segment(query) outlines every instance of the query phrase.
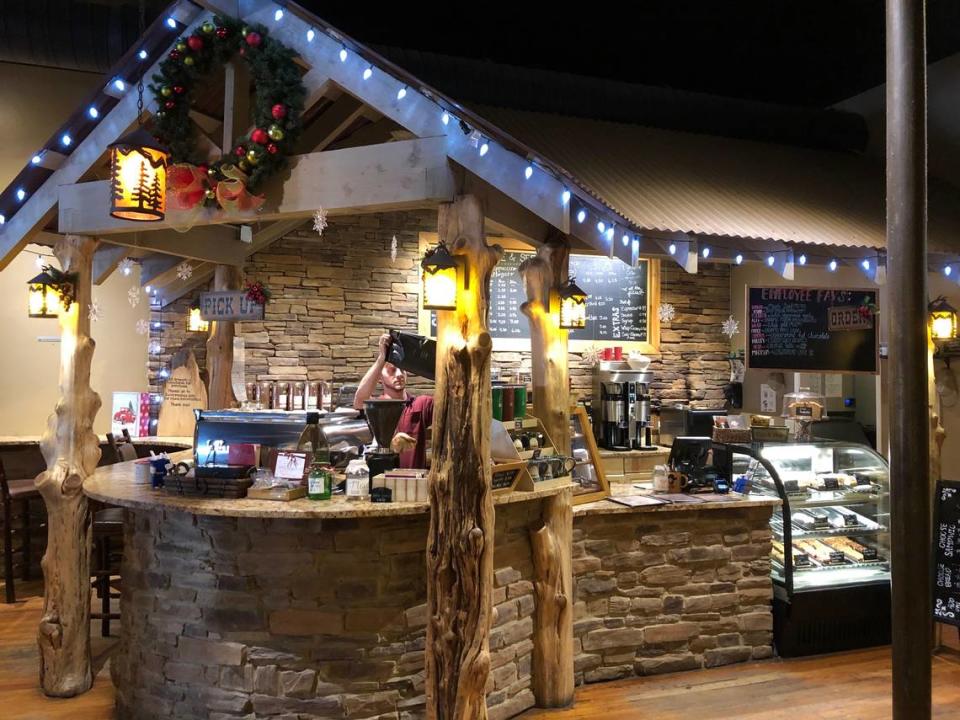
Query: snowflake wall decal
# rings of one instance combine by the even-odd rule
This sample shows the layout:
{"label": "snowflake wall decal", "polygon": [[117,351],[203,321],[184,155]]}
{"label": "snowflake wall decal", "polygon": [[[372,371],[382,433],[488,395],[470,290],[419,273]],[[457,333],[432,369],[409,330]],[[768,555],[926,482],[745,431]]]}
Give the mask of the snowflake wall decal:
{"label": "snowflake wall decal", "polygon": [[132,286],[128,291],[127,295],[130,306],[134,308],[138,306],[141,300],[141,292],[140,288],[136,286]]}
{"label": "snowflake wall decal", "polygon": [[193,273],[193,267],[188,261],[184,261],[177,266],[176,270],[178,279],[182,281],[189,280]]}
{"label": "snowflake wall decal", "polygon": [[398,241],[396,235],[393,235],[391,243],[390,257],[392,262],[396,261],[398,250]]}
{"label": "snowflake wall decal", "polygon": [[162,351],[162,344],[158,341],[154,340],[149,343],[148,348],[148,353],[154,355],[159,355]]}
{"label": "snowflake wall decal", "polygon": [[102,308],[98,302],[94,301],[94,302],[88,305],[88,317],[91,322],[96,322],[100,320],[102,315]]}
{"label": "snowflake wall decal", "polygon": [[675,309],[673,305],[669,303],[661,303],[658,309],[658,317],[661,322],[671,322],[675,316]]}
{"label": "snowflake wall decal", "polygon": [[328,226],[326,210],[321,205],[315,212],[313,216],[314,221],[313,228],[318,234],[318,236],[322,237],[323,232]]}
{"label": "snowflake wall decal", "polygon": [[732,315],[721,324],[721,331],[729,338],[730,338],[739,333],[739,323]]}
{"label": "snowflake wall decal", "polygon": [[584,350],[581,355],[583,363],[589,366],[595,366],[599,364],[602,351],[597,346],[591,345]]}
{"label": "snowflake wall decal", "polygon": [[130,258],[124,257],[120,262],[118,266],[118,270],[125,276],[129,276],[132,272],[134,263]]}
{"label": "snowflake wall decal", "polygon": [[137,333],[141,335],[146,335],[149,331],[149,322],[145,319],[142,318],[137,320],[135,328]]}

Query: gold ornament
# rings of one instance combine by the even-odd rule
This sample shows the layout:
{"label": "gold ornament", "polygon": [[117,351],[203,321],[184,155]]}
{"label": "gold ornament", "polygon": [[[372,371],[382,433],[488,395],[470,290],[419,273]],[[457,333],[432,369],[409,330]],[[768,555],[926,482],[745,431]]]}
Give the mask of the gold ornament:
{"label": "gold ornament", "polygon": [[181,41],[175,45],[175,49],[179,52],[183,53],[187,50],[187,46],[185,42]]}
{"label": "gold ornament", "polygon": [[210,200],[215,199],[216,195],[215,191],[209,188],[205,191],[205,195],[206,199]]}
{"label": "gold ornament", "polygon": [[282,141],[284,138],[284,132],[281,127],[273,123],[268,129],[268,135],[271,140],[278,141]]}
{"label": "gold ornament", "polygon": [[246,159],[250,164],[255,165],[259,162],[259,157],[255,150],[249,150],[246,155]]}
{"label": "gold ornament", "polygon": [[207,171],[208,177],[212,178],[216,177],[218,170],[214,167],[210,167]]}
{"label": "gold ornament", "polygon": [[211,34],[215,31],[215,27],[213,23],[209,21],[203,23],[201,27],[201,31],[205,34]]}
{"label": "gold ornament", "polygon": [[173,93],[173,92],[172,88],[168,86],[165,86],[161,88],[161,93],[163,97],[170,97]]}
{"label": "gold ornament", "polygon": [[193,66],[195,62],[194,58],[191,56],[186,56],[183,60],[184,65],[189,66]]}
{"label": "gold ornament", "polygon": [[237,166],[241,171],[246,172],[249,170],[249,166],[247,162],[245,160],[241,160],[238,164]]}

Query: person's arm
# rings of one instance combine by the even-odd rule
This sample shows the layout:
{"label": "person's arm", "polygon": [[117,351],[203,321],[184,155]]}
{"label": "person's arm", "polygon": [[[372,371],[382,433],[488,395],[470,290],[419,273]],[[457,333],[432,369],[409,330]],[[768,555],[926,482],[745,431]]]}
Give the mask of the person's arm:
{"label": "person's arm", "polygon": [[363,408],[363,403],[372,396],[380,379],[380,375],[386,362],[387,354],[391,339],[389,334],[386,333],[380,336],[378,344],[378,357],[365,374],[360,383],[354,397],[354,409],[359,410]]}

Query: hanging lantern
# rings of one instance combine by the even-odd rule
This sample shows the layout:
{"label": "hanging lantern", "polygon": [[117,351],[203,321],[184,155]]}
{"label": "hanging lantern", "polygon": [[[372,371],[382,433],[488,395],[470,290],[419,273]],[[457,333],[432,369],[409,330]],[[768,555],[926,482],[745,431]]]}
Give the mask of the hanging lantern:
{"label": "hanging lantern", "polygon": [[569,278],[565,284],[558,291],[560,304],[559,313],[559,328],[571,330],[582,329],[586,326],[586,301],[588,296],[580,287],[576,285],[573,278]]}
{"label": "hanging lantern", "polygon": [[942,295],[928,305],[929,321],[930,332],[934,340],[951,340],[957,338],[957,311]]}
{"label": "hanging lantern", "polygon": [[202,319],[199,305],[191,307],[188,317],[187,328],[188,332],[207,332],[209,328],[209,321]]}
{"label": "hanging lantern", "polygon": [[427,252],[421,263],[422,272],[422,286],[423,308],[431,310],[453,310],[457,309],[458,284],[458,261],[449,251],[444,243],[440,242],[437,246]]}
{"label": "hanging lantern", "polygon": [[170,151],[163,147],[145,130],[139,128],[133,132],[109,146],[111,157],[111,216],[121,219],[147,222],[163,220],[165,215],[166,197],[166,166]]}
{"label": "hanging lantern", "polygon": [[73,300],[73,283],[68,280],[64,274],[49,267],[44,267],[42,272],[28,282],[28,315],[32,318],[56,318],[62,312],[68,311]]}

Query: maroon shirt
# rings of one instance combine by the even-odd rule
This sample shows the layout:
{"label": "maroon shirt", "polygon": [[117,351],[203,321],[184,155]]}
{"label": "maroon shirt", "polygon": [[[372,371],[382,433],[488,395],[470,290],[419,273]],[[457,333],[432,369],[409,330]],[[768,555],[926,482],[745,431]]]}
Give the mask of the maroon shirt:
{"label": "maroon shirt", "polygon": [[414,449],[400,453],[400,468],[409,468],[426,469],[427,430],[432,424],[432,418],[434,406],[433,396],[428,395],[414,396],[412,401],[404,410],[397,425],[396,432],[403,432],[417,440]]}

